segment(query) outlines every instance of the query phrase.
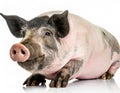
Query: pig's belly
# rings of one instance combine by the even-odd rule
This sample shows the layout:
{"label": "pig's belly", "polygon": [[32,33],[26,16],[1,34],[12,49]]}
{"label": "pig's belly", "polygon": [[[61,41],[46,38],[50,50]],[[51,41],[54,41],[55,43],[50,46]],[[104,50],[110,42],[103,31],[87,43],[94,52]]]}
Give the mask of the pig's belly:
{"label": "pig's belly", "polygon": [[83,66],[83,68],[82,66],[78,73],[72,76],[71,79],[73,78],[84,79],[89,79],[98,78],[107,71],[110,67],[112,63],[111,60],[111,52],[106,52],[108,53],[104,52],[106,53],[100,53],[92,55],[88,60]]}

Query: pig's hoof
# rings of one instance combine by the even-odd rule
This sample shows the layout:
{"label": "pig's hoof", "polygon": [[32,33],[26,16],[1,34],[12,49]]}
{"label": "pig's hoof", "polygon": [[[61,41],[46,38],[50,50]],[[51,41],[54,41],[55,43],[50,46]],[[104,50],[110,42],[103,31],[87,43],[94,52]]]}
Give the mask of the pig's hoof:
{"label": "pig's hoof", "polygon": [[50,85],[48,86],[52,87],[61,88],[62,86],[62,88],[67,86],[69,78],[70,78],[70,75],[68,74],[65,75],[65,74],[61,72],[62,73],[58,73],[56,77],[54,78],[56,79],[51,80]]}
{"label": "pig's hoof", "polygon": [[44,76],[43,76],[39,74],[36,74],[32,75],[28,78],[26,80],[23,84],[23,85],[30,86],[39,86],[40,82],[41,84],[41,86],[45,86],[46,81]]}
{"label": "pig's hoof", "polygon": [[108,72],[107,72],[103,74],[100,78],[104,80],[110,79],[114,76]]}

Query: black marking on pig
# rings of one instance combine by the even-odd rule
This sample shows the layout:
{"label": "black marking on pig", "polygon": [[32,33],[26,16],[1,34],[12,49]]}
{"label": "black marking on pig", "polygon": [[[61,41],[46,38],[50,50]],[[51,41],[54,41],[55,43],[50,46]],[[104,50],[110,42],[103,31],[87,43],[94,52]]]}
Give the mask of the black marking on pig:
{"label": "black marking on pig", "polygon": [[[83,60],[79,61],[81,60],[74,60],[74,59],[70,61],[71,62],[67,64],[72,67],[68,68],[70,69],[71,75],[73,75],[79,71],[83,64]],[[74,62],[75,62],[75,63],[74,64]]]}
{"label": "black marking on pig", "polygon": [[102,32],[103,36],[106,36],[105,32]]}
{"label": "black marking on pig", "polygon": [[[119,47],[119,44],[114,36],[110,34],[109,32],[106,31],[105,29],[102,28],[102,34],[103,34],[103,41],[106,47],[107,46],[107,43],[109,44],[110,47],[111,47],[111,60],[114,52],[117,52],[119,54],[120,53],[120,47]],[[106,42],[108,42],[106,43]],[[105,41],[104,41],[105,40]]]}
{"label": "black marking on pig", "polygon": [[40,26],[45,25],[46,25],[49,19],[49,17],[47,16],[40,16],[42,17],[37,17],[27,22],[29,23],[27,24],[29,29],[34,28],[40,28]]}
{"label": "black marking on pig", "polygon": [[66,11],[61,14],[55,14],[51,16],[48,22],[48,24],[49,24],[55,28],[56,30],[56,34],[57,36],[62,38],[66,36],[69,32],[70,26],[69,28],[68,15],[68,11]]}
{"label": "black marking on pig", "polygon": [[20,17],[12,15],[10,16],[5,15],[1,14],[0,15],[2,15],[2,16],[6,21],[11,32],[15,37],[19,38],[24,37],[25,34],[21,32],[24,32],[24,28],[26,25],[27,21]]}

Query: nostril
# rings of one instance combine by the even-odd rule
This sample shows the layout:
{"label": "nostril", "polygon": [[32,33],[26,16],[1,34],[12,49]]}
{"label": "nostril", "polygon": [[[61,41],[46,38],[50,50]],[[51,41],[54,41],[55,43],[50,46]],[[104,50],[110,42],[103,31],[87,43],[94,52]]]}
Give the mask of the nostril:
{"label": "nostril", "polygon": [[16,54],[16,50],[13,50],[13,54],[15,55]]}
{"label": "nostril", "polygon": [[25,51],[22,49],[21,48],[21,52],[24,56],[25,55]]}

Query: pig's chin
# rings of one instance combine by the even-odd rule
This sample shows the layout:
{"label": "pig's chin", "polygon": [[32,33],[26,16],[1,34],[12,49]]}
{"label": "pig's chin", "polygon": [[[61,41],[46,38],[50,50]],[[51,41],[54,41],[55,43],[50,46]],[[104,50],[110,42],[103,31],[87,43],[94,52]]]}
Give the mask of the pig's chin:
{"label": "pig's chin", "polygon": [[28,61],[22,62],[18,62],[19,65],[25,69],[29,71],[32,71],[36,69],[37,71],[38,66],[41,66],[41,70],[44,64],[43,59],[44,61],[44,55],[41,55],[37,57],[32,57],[27,60]]}

